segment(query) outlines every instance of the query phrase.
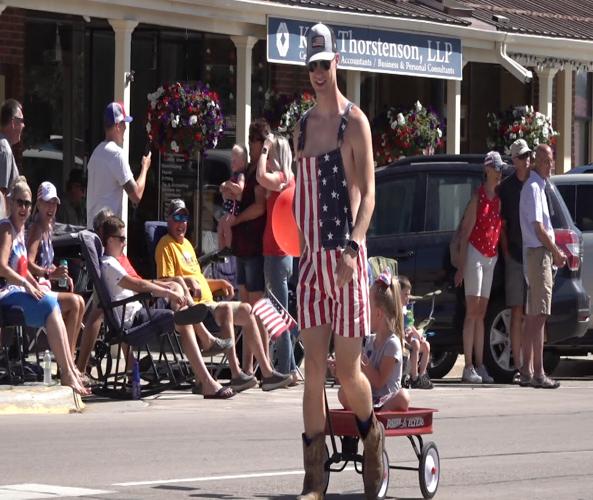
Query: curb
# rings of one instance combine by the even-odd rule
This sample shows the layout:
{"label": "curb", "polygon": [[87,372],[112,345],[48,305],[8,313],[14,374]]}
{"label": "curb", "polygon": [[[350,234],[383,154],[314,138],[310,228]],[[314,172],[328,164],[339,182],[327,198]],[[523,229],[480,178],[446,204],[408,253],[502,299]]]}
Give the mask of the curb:
{"label": "curb", "polygon": [[47,386],[40,383],[27,383],[27,384],[16,386],[0,386],[0,415],[31,414],[60,414],[79,413],[83,411],[85,406],[80,397],[69,387],[59,385]]}

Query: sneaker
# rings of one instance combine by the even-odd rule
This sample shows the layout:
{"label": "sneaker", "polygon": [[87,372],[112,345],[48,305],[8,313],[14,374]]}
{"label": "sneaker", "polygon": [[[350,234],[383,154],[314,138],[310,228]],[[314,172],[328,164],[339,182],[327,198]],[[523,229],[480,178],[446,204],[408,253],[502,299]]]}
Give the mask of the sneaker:
{"label": "sneaker", "polygon": [[470,383],[475,384],[482,384],[482,377],[478,374],[473,366],[469,366],[464,368],[462,378],[462,382]]}
{"label": "sneaker", "polygon": [[420,388],[420,377],[412,378],[410,375],[408,383],[409,384],[409,388],[413,389],[418,388]]}
{"label": "sneaker", "polygon": [[483,383],[491,384],[494,383],[494,379],[489,375],[485,366],[486,365],[481,365],[476,369],[477,374],[481,377]]}
{"label": "sneaker", "polygon": [[402,377],[402,379],[401,386],[405,388],[410,388],[411,386],[411,379],[410,375],[407,374]]}
{"label": "sneaker", "polygon": [[423,374],[419,378],[418,388],[423,389],[433,389],[433,384],[427,373]]}
{"label": "sneaker", "polygon": [[255,387],[257,384],[257,378],[253,375],[249,375],[243,372],[240,372],[239,376],[235,378],[231,379],[231,383],[230,384],[232,389],[237,393]]}
{"label": "sneaker", "polygon": [[288,386],[292,380],[292,374],[282,374],[273,370],[271,377],[262,377],[262,391],[269,391]]}
{"label": "sneaker", "polygon": [[546,375],[539,377],[532,377],[531,382],[532,387],[538,388],[551,389],[555,389],[561,386],[559,382],[551,378]]}

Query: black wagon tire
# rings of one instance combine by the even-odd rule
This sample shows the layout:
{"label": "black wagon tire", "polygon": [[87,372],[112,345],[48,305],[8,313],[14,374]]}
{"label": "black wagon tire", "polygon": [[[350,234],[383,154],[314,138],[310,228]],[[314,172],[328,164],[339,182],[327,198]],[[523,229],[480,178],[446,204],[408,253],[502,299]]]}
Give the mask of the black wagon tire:
{"label": "black wagon tire", "polygon": [[330,473],[329,466],[330,468],[329,458],[330,454],[329,453],[329,449],[326,442],[325,447],[325,449],[324,470],[323,482],[324,481],[323,493],[326,494],[329,485]]}
{"label": "black wagon tire", "polygon": [[424,498],[427,499],[433,498],[437,491],[440,477],[440,458],[435,442],[428,442],[423,445],[419,463],[419,482],[421,491]]}

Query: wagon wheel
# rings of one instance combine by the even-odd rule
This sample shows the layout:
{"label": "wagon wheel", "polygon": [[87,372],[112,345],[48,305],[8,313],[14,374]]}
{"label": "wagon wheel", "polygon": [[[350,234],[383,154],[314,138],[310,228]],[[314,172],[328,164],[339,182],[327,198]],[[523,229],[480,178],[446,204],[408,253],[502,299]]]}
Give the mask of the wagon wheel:
{"label": "wagon wheel", "polygon": [[383,452],[383,479],[378,491],[377,496],[377,500],[382,500],[386,497],[388,489],[389,483],[389,476],[390,472],[389,461],[388,455],[386,449]]}
{"label": "wagon wheel", "polygon": [[324,463],[323,489],[323,493],[326,494],[328,488],[330,476],[330,472],[329,468],[331,464],[329,462],[329,449],[326,442],[325,447],[325,454],[323,463]]}
{"label": "wagon wheel", "polygon": [[419,463],[419,482],[423,497],[427,499],[431,498],[435,495],[438,488],[440,473],[440,460],[437,448],[434,442],[428,442],[423,445]]}

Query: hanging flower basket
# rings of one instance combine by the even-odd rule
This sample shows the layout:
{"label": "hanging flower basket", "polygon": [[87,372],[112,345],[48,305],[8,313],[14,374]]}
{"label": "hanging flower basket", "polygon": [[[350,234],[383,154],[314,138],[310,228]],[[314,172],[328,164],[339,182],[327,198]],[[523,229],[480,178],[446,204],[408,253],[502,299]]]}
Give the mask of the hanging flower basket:
{"label": "hanging flower basket", "polygon": [[200,82],[194,83],[185,83],[176,82],[159,87],[155,92],[147,95],[149,103],[146,122],[146,129],[149,137],[158,147],[161,153],[179,153],[189,158],[207,149],[215,148],[223,131],[223,118],[219,103],[218,95]]}
{"label": "hanging flower basket", "polygon": [[313,95],[307,92],[304,92],[294,98],[282,115],[280,120],[280,124],[278,128],[278,132],[290,138],[292,135],[297,123],[306,111],[315,105],[315,99]]}
{"label": "hanging flower basket", "polygon": [[509,156],[511,144],[518,139],[524,139],[532,150],[536,148],[539,144],[547,144],[554,146],[556,143],[558,132],[553,129],[550,118],[538,112],[534,111],[533,106],[515,106],[506,111],[499,114],[493,113],[488,113],[487,117],[488,121],[489,133],[487,140],[487,145],[489,149],[494,149]]}
{"label": "hanging flower basket", "polygon": [[376,166],[386,165],[402,157],[433,154],[443,146],[442,124],[437,114],[427,109],[417,100],[413,108],[406,112],[399,112],[393,107],[387,113],[387,124],[384,130],[374,135],[374,154]]}

